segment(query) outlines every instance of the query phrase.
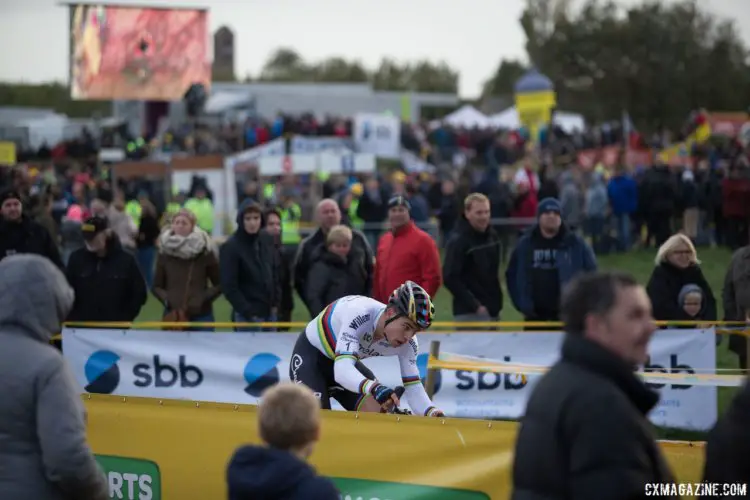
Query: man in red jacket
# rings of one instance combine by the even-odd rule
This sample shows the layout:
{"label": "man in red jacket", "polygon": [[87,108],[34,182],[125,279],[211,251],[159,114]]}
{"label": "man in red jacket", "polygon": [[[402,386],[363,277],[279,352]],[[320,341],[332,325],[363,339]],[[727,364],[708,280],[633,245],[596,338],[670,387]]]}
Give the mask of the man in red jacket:
{"label": "man in red jacket", "polygon": [[373,298],[385,304],[392,292],[408,279],[423,287],[433,298],[442,283],[440,256],[434,240],[425,232],[417,227],[410,218],[410,202],[403,196],[395,196],[388,201],[388,218],[391,229],[380,238],[377,250],[374,274]]}

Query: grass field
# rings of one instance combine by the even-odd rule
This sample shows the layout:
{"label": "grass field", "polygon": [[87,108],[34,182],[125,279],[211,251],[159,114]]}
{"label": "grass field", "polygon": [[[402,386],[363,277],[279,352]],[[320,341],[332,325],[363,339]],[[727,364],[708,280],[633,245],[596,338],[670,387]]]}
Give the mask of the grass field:
{"label": "grass field", "polygon": [[[653,261],[655,254],[654,250],[642,250],[629,253],[604,256],[598,258],[599,270],[618,270],[630,272],[643,284],[647,283],[654,265]],[[721,291],[725,273],[731,256],[730,251],[723,249],[699,249],[699,257],[702,262],[701,266],[705,276],[712,288],[719,304],[721,307]],[[450,292],[442,287],[434,298],[438,321],[452,321]],[[138,321],[159,321],[164,313],[161,305],[152,295],[139,316]],[[717,366],[721,368],[737,368],[736,357],[727,350],[725,340],[720,347],[717,356]],[[230,306],[222,296],[215,304],[214,312],[217,322],[225,322],[230,320]],[[513,307],[506,293],[504,306],[501,316],[503,321],[522,321],[522,317]],[[702,437],[700,433],[690,433],[679,431],[666,430],[661,432],[662,436],[674,439],[693,439]],[[733,395],[735,389],[719,387],[719,410],[721,414]],[[309,321],[309,316],[301,304],[294,310],[293,321]]]}

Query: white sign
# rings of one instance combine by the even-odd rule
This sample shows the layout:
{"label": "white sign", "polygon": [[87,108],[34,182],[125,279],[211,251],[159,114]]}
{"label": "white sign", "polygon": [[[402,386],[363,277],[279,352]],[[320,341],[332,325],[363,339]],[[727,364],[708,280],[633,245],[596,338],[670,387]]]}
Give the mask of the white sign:
{"label": "white sign", "polygon": [[325,151],[353,152],[351,139],[339,137],[316,137],[294,136],[290,142],[290,153],[294,154],[307,153],[315,153]]}
{"label": "white sign", "polygon": [[375,155],[367,153],[359,153],[355,154],[351,153],[340,154],[324,152],[319,154],[318,159],[319,160],[318,167],[320,171],[335,174],[345,174],[343,175],[374,173],[376,170],[376,160]]}
{"label": "white sign", "polygon": [[379,158],[398,159],[401,150],[400,137],[400,128],[401,124],[398,118],[390,115],[366,113],[360,113],[355,115],[353,128],[355,145],[359,153],[370,153]]}
{"label": "white sign", "polygon": [[258,163],[258,171],[261,176],[279,176],[289,174],[301,175],[314,173],[317,168],[317,154],[295,154],[297,155],[274,156],[261,157]]}
{"label": "white sign", "polygon": [[[289,379],[289,362],[298,335],[282,333],[224,333],[65,329],[63,333],[63,349],[78,381],[87,392],[148,397],[254,404],[265,389],[276,382]],[[528,397],[541,376],[530,375],[525,382],[519,375],[442,370],[438,378],[435,402],[448,416],[478,418],[518,418],[523,415]],[[419,334],[420,352],[418,363],[424,379],[430,341],[441,341],[441,351],[521,364],[548,366],[557,361],[563,335],[559,333],[467,333],[451,334]],[[658,331],[651,343],[649,369],[674,373],[700,370],[715,371],[715,335],[713,330]],[[717,417],[717,392],[715,387],[672,385],[658,388],[662,400],[649,416],[656,425],[706,431],[715,424]],[[383,383],[393,386],[402,384],[397,358],[369,358],[365,362]]]}
{"label": "white sign", "polygon": [[225,158],[225,169],[233,170],[239,166],[256,163],[263,157],[285,155],[285,140],[282,138],[278,138],[269,142],[243,151]]}
{"label": "white sign", "polygon": [[405,170],[409,173],[435,172],[437,167],[423,160],[411,151],[405,149],[400,152],[400,158]]}
{"label": "white sign", "polygon": [[297,154],[282,156],[271,156],[260,158],[258,164],[260,176],[278,176],[288,174],[311,174],[317,172],[325,172],[345,175],[375,172],[376,168],[375,156],[371,154],[353,153],[340,153],[322,152],[318,153]]}

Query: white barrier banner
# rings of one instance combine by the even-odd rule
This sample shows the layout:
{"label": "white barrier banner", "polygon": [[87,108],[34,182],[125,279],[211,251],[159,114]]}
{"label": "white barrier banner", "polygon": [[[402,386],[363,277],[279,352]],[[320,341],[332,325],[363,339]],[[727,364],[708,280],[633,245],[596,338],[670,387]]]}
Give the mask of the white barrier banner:
{"label": "white barrier banner", "polygon": [[[86,392],[134,396],[254,404],[265,388],[281,380],[289,380],[289,364],[297,335],[282,333],[225,333],[66,329],[63,333],[63,349],[78,381]],[[541,375],[530,375],[524,381],[520,375],[442,370],[438,376],[435,403],[450,416],[478,418],[520,418],[523,414],[528,396]],[[463,334],[419,334],[420,350],[418,361],[421,374],[425,377],[430,341],[441,341],[441,351],[521,364],[548,366],[557,361],[563,335],[559,333],[481,333]],[[715,369],[715,332],[710,330],[658,331],[649,347],[650,357],[646,370],[668,373],[712,373]],[[656,425],[697,430],[708,430],[717,420],[717,387],[674,384],[656,387],[661,393],[660,403],[649,416]],[[393,386],[401,384],[397,359],[383,357],[364,360],[383,383]]]}
{"label": "white barrier banner", "polygon": [[340,152],[353,153],[352,142],[350,138],[335,137],[315,137],[295,136],[290,139],[290,154],[311,153],[316,153],[324,151],[336,151]]}
{"label": "white barrier banner", "polygon": [[225,169],[232,170],[240,166],[257,163],[262,158],[272,156],[279,156],[285,154],[285,140],[281,137],[264,144],[251,148],[230,156],[225,157],[224,165]]}
{"label": "white barrier banner", "polygon": [[377,158],[399,159],[401,148],[400,128],[401,124],[399,119],[392,115],[368,113],[360,113],[355,115],[353,128],[354,142],[358,152],[374,154]]}

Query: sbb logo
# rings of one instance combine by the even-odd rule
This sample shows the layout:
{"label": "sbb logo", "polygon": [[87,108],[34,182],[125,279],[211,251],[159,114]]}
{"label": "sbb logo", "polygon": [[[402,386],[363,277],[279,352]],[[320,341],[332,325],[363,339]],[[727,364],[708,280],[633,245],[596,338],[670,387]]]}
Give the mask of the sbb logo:
{"label": "sbb logo", "polygon": [[[455,386],[461,390],[471,390],[476,386],[477,390],[493,390],[501,388],[505,390],[521,390],[528,384],[528,380],[527,376],[522,374],[500,373],[456,371],[456,377],[460,382]],[[508,363],[512,360],[510,356],[504,356],[503,360]]]}
{"label": "sbb logo", "polygon": [[85,363],[84,372],[87,382],[85,389],[87,393],[104,394],[111,394],[118,387],[120,380],[120,372],[117,363],[120,359],[118,355],[110,351],[103,350],[94,352]]}
{"label": "sbb logo", "polygon": [[[428,363],[429,355],[425,353],[417,355],[417,365],[422,383],[424,385],[426,384],[428,367]],[[442,375],[441,370],[438,370],[436,374],[435,381],[435,387],[434,394],[437,394],[441,387],[442,383]]]}
{"label": "sbb logo", "polygon": [[138,387],[147,387],[152,386],[161,388],[172,387],[179,384],[180,387],[187,388],[194,388],[200,385],[204,379],[204,373],[196,366],[187,364],[186,356],[180,355],[176,366],[165,363],[163,363],[158,355],[153,355],[153,365],[145,363],[136,364],[133,369],[135,380],[134,385]]}
{"label": "sbb logo", "polygon": [[[279,372],[277,366],[281,360],[279,357],[271,353],[261,353],[252,357],[245,366],[243,375],[246,382],[245,393],[256,398],[260,397],[266,389],[279,382]],[[302,364],[300,358],[300,363],[297,368]]]}
{"label": "sbb logo", "polygon": [[[648,358],[644,366],[644,372],[659,373],[674,373],[695,374],[695,369],[687,364],[679,364],[677,354],[671,354],[669,358],[669,367],[656,364],[651,364],[651,357]],[[691,388],[693,385],[673,384],[668,387],[677,390],[683,390]],[[661,384],[647,383],[646,385],[654,389],[659,389],[664,388],[667,384]]]}
{"label": "sbb logo", "polygon": [[[153,355],[153,363],[140,363],[133,366],[134,386],[143,388],[151,386],[162,388],[173,387],[177,385],[184,388],[194,388],[200,385],[204,379],[204,375],[201,369],[187,363],[186,356],[180,354],[176,366],[165,363],[159,355]],[[121,373],[118,364],[121,358],[115,352],[103,350],[92,354],[87,361],[84,368],[87,384],[84,389],[90,393],[111,394],[117,389],[121,380]]]}

